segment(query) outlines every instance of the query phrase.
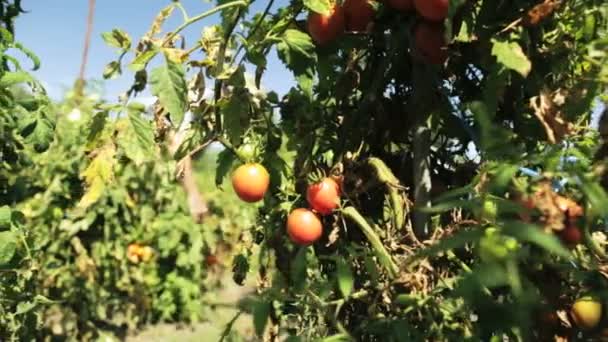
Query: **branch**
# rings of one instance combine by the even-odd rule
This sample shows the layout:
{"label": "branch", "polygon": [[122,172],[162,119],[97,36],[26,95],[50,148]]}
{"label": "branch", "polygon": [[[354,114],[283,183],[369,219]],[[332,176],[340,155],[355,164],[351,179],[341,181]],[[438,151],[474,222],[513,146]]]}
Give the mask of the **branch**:
{"label": "branch", "polygon": [[[225,59],[226,50],[228,46],[230,38],[234,30],[244,11],[240,8],[232,22],[225,33],[223,42],[220,47],[217,58],[218,59],[215,67],[216,75],[221,74],[224,65]],[[217,79],[216,77],[214,90],[215,112],[215,132],[222,132],[222,120],[220,110],[218,103],[221,99],[222,95],[223,80]]]}
{"label": "branch", "polygon": [[186,28],[192,24],[197,22],[205,18],[225,9],[236,6],[246,6],[248,2],[241,0],[234,1],[221,5],[217,6],[210,10],[193,17],[192,17],[179,26],[179,27],[168,35],[164,40],[162,46],[169,42],[178,34]]}

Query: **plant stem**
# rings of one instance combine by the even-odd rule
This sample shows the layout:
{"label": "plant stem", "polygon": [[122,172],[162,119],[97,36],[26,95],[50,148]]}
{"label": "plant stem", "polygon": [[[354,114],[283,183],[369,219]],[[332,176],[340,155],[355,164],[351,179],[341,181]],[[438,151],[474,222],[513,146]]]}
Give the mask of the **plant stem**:
{"label": "plant stem", "polygon": [[[223,70],[225,59],[226,50],[228,46],[230,38],[239,20],[244,12],[242,9],[239,9],[225,33],[223,41],[219,49],[217,57],[217,61],[215,67],[215,74],[219,76]],[[218,103],[221,99],[222,95],[223,80],[217,79],[216,77],[214,91],[215,115],[215,131],[218,133],[222,131],[222,121],[221,112]]]}
{"label": "plant stem", "polygon": [[399,272],[398,266],[395,263],[391,256],[385,248],[380,239],[366,220],[354,207],[347,207],[342,211],[344,216],[355,222],[360,228],[369,241],[373,249],[380,262],[385,268],[391,278],[395,278]]}
{"label": "plant stem", "polygon": [[162,45],[164,45],[172,39],[178,34],[190,25],[199,21],[218,12],[231,7],[238,6],[246,6],[247,2],[242,0],[233,1],[222,5],[217,6],[213,8],[196,16],[190,18],[182,24],[175,30],[168,35],[165,39]]}

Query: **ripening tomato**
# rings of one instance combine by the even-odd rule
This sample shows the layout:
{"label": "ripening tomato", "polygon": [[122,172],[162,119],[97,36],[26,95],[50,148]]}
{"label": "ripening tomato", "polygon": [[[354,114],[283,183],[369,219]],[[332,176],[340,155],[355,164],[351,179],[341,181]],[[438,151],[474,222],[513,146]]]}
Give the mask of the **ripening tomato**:
{"label": "ripening tomato", "polygon": [[412,0],[386,0],[386,3],[392,8],[401,11],[408,11],[412,9],[413,5]]}
{"label": "ripening tomato", "polygon": [[447,51],[447,47],[444,34],[444,30],[443,25],[426,22],[420,22],[415,29],[414,36],[417,53],[427,63],[439,65],[443,64],[446,60],[448,56]]}
{"label": "ripening tomato", "polygon": [[287,231],[290,238],[293,242],[299,245],[310,245],[319,239],[322,234],[322,224],[318,216],[310,210],[304,208],[300,208],[292,211],[289,215],[287,221]]}
{"label": "ripening tomato", "polygon": [[448,13],[449,0],[414,0],[414,5],[418,13],[423,17],[428,20],[437,22],[442,21],[447,17]]}
{"label": "ripening tomato", "polygon": [[346,0],[343,5],[344,12],[346,23],[346,29],[349,31],[367,31],[374,18],[375,13],[374,8],[371,4],[369,0]]}
{"label": "ripening tomato", "polygon": [[154,254],[154,250],[149,246],[142,246],[139,252],[140,259],[141,257],[142,262],[149,262],[152,258]]}
{"label": "ripening tomato", "polygon": [[336,181],[331,178],[324,178],[321,182],[314,184],[308,186],[306,196],[308,202],[313,209],[323,215],[328,215],[339,206],[340,200],[340,188]]}
{"label": "ripening tomato", "polygon": [[324,45],[335,39],[344,32],[345,26],[345,18],[343,8],[338,5],[334,5],[329,15],[326,15],[315,12],[310,12],[307,23],[309,33],[315,42],[320,45]]}
{"label": "ripening tomato", "polygon": [[243,164],[235,170],[232,176],[232,184],[235,191],[239,198],[246,202],[256,202],[262,199],[268,189],[270,181],[269,173],[262,165],[255,163]]}
{"label": "ripening tomato", "polygon": [[581,232],[579,228],[573,225],[567,225],[566,228],[559,232],[559,236],[564,243],[569,246],[575,246],[581,242],[583,237]]}
{"label": "ripening tomato", "polygon": [[579,299],[574,303],[570,311],[570,315],[578,327],[584,330],[589,330],[593,329],[597,326],[601,319],[602,315],[602,305],[597,299],[587,296]]}
{"label": "ripening tomato", "polygon": [[133,263],[138,263],[140,259],[141,249],[143,248],[139,245],[134,243],[129,245],[128,244],[127,253],[127,259]]}

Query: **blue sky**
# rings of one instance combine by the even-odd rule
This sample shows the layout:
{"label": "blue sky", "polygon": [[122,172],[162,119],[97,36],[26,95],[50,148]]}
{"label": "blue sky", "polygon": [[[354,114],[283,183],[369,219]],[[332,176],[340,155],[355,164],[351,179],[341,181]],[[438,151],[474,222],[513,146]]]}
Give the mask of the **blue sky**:
{"label": "blue sky", "polygon": [[[84,0],[25,0],[22,5],[27,12],[18,18],[16,24],[16,35],[18,40],[37,54],[42,62],[41,68],[33,74],[45,84],[50,96],[59,100],[67,88],[71,87],[79,72],[86,22],[88,1]],[[172,1],[168,0],[97,0],[93,36],[86,73],[87,78],[100,79],[106,64],[117,57],[116,51],[105,45],[101,38],[101,33],[116,27],[121,28],[129,34],[134,42],[146,32],[158,12]],[[262,84],[267,90],[274,90],[283,95],[293,83],[293,78],[277,59],[276,53],[272,52],[269,57],[269,66]],[[114,101],[119,94],[129,88],[133,74],[126,70],[124,75],[117,79],[106,81],[104,97]],[[195,41],[204,26],[216,24],[219,20],[217,16],[196,23],[183,33],[190,44]],[[208,1],[198,0],[183,0],[183,4],[191,17],[212,8],[213,4]],[[163,27],[165,31],[175,29],[182,21],[182,15],[176,10]],[[258,0],[253,3],[250,13],[261,11],[267,5],[267,0]],[[273,8],[284,6],[289,0],[277,0]]]}

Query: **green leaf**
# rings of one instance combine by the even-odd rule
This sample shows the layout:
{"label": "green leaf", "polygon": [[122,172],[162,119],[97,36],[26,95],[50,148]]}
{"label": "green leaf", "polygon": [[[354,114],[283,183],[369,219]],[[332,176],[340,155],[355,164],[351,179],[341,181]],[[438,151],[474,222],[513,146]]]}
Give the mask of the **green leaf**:
{"label": "green leaf", "polygon": [[5,88],[18,84],[28,82],[35,82],[34,78],[28,73],[24,71],[16,71],[14,72],[5,72],[0,79],[0,87]]}
{"label": "green leaf", "polygon": [[497,57],[497,61],[507,68],[515,71],[525,77],[530,73],[532,66],[530,61],[523,51],[520,45],[516,42],[506,42],[493,39],[492,55]]}
{"label": "green leaf", "polygon": [[112,47],[118,48],[124,50],[130,49],[131,45],[131,39],[127,33],[119,29],[114,29],[110,32],[106,32],[102,33],[102,37],[105,43]]}
{"label": "green leaf", "polygon": [[54,137],[54,132],[55,126],[46,116],[42,111],[39,111],[22,125],[20,133],[25,139],[25,142],[33,146],[35,151],[40,153],[46,151]]}
{"label": "green leaf", "polygon": [[305,7],[312,11],[322,14],[327,15],[329,15],[331,10],[331,5],[329,1],[330,0],[304,0],[303,2]]}
{"label": "green leaf", "polygon": [[144,153],[148,156],[152,157],[154,154],[154,149],[155,144],[154,137],[154,130],[152,122],[148,120],[145,120],[142,116],[143,110],[140,108],[138,108],[131,103],[127,109],[129,121],[132,129],[135,134],[136,140],[139,146]]}
{"label": "green leaf", "polygon": [[292,263],[292,269],[291,276],[293,283],[298,289],[302,289],[306,283],[307,277],[307,268],[308,262],[307,258],[308,252],[308,248],[304,247],[300,248],[297,254]]}
{"label": "green leaf", "polygon": [[106,79],[114,79],[119,76],[122,72],[121,70],[121,66],[119,61],[113,61],[106,65],[104,69],[103,74],[103,78]]}
{"label": "green leaf", "polygon": [[161,105],[170,115],[172,121],[175,127],[179,127],[182,123],[187,105],[187,85],[185,79],[185,74],[182,66],[166,59],[166,64],[151,71],[150,78],[150,82],[152,90],[152,94],[158,97]]}
{"label": "green leaf", "polygon": [[249,119],[249,97],[244,92],[239,92],[232,95],[227,101],[223,102],[221,106],[224,122],[224,127],[230,141],[233,145],[240,145],[242,137]]}
{"label": "green leaf", "polygon": [[11,208],[5,205],[5,206],[0,207],[0,229],[6,229],[10,228],[11,222],[11,215],[12,213]]}
{"label": "green leaf", "polygon": [[4,266],[11,262],[16,252],[17,248],[17,238],[14,232],[10,231],[4,231],[0,233],[0,266]]}
{"label": "green leaf", "polygon": [[309,98],[312,96],[312,89],[314,72],[311,66],[314,65],[316,60],[315,47],[310,36],[298,30],[290,29],[285,32],[277,46],[277,52],[279,57],[294,74],[299,85]]}
{"label": "green leaf", "polygon": [[153,49],[141,53],[137,55],[134,59],[129,65],[129,69],[135,72],[137,72],[143,70],[152,58],[153,58],[158,54],[158,50],[157,49]]}
{"label": "green leaf", "polygon": [[551,253],[563,257],[567,258],[571,256],[571,253],[565,248],[557,237],[553,234],[546,233],[546,232],[536,225],[523,223],[523,222],[514,221],[512,222],[505,222],[503,232],[505,235],[509,235],[520,241],[524,241],[533,243]]}
{"label": "green leaf", "polygon": [[314,43],[309,35],[299,30],[289,29],[285,31],[282,37],[282,41],[292,52],[307,58],[312,59],[314,55],[315,47]]}
{"label": "green leaf", "polygon": [[343,259],[339,258],[337,261],[337,279],[339,288],[342,294],[345,298],[349,296],[353,290],[354,284],[354,278],[350,267]]}
{"label": "green leaf", "polygon": [[216,175],[215,179],[215,183],[217,187],[221,187],[225,177],[231,170],[233,165],[236,160],[236,156],[229,150],[225,149],[218,154],[217,161]]}
{"label": "green leaf", "polygon": [[608,195],[605,191],[600,184],[587,181],[584,179],[581,183],[581,189],[588,201],[589,205],[590,212],[588,214],[591,216],[608,217]]}
{"label": "green leaf", "polygon": [[258,336],[262,336],[266,327],[270,312],[271,307],[269,302],[259,301],[254,304],[253,311],[253,319],[255,331]]}

